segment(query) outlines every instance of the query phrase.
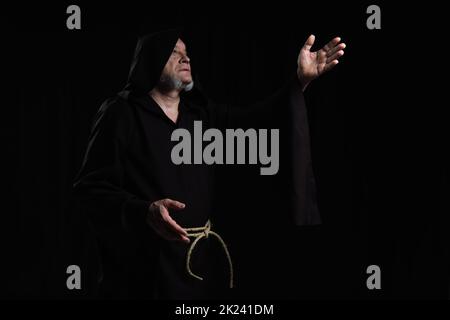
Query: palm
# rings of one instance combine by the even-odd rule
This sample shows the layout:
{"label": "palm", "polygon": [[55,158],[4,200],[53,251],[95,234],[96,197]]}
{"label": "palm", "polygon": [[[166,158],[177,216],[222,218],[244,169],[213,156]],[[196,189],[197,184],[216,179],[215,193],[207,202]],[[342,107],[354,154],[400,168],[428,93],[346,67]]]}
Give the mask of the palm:
{"label": "palm", "polygon": [[325,50],[321,49],[320,51],[314,52],[303,50],[300,53],[300,65],[302,69],[302,72],[305,77],[311,78],[315,78],[324,72],[326,64],[326,54]]}
{"label": "palm", "polygon": [[343,43],[339,43],[341,39],[337,37],[332,40],[320,50],[313,52],[312,53],[311,48],[314,43],[315,38],[312,34],[307,40],[305,44],[300,51],[298,58],[298,67],[297,74],[302,83],[307,84],[318,77],[322,74],[328,71],[338,64],[338,60],[344,53],[343,49],[347,46]]}

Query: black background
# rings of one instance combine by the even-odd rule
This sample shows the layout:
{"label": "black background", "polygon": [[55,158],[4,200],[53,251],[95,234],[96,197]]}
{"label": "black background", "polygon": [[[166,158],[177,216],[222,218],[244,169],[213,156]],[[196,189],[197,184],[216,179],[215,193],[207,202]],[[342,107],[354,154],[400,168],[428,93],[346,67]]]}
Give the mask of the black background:
{"label": "black background", "polygon": [[[3,246],[1,296],[5,298],[95,298],[97,269],[97,254],[91,233],[84,218],[76,214],[70,199],[72,181],[81,165],[91,120],[101,103],[124,86],[139,30],[144,20],[149,32],[175,25],[187,25],[191,35],[188,41],[193,67],[212,98],[243,105],[262,99],[284,84],[295,70],[297,54],[309,34],[316,34],[315,51],[336,35],[347,44],[346,54],[336,68],[311,84],[305,93],[311,126],[313,161],[323,222],[319,227],[273,230],[283,199],[283,167],[276,177],[259,176],[257,168],[220,168],[221,188],[217,201],[221,202],[222,232],[229,243],[237,269],[236,298],[321,298],[336,299],[359,298],[448,298],[450,293],[448,165],[444,104],[437,99],[438,81],[428,73],[449,61],[434,58],[442,49],[430,24],[426,22],[430,9],[403,3],[397,8],[378,2],[382,12],[382,30],[368,30],[366,8],[371,2],[317,2],[239,4],[219,2],[195,6],[189,3],[148,3],[144,6],[126,2],[120,5],[79,3],[82,15],[82,30],[66,30],[67,3],[3,6],[1,12],[2,58],[2,139],[4,196],[3,207]],[[66,287],[66,267],[73,263],[82,268],[82,291],[69,291]],[[366,286],[366,267],[372,264],[380,265],[382,273],[382,290],[369,291]]]}

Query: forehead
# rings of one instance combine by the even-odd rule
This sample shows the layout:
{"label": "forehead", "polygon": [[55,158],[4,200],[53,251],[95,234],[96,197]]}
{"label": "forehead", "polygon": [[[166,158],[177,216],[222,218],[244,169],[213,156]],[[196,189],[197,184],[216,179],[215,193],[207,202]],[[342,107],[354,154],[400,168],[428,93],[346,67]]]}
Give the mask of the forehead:
{"label": "forehead", "polygon": [[184,42],[180,39],[178,39],[176,44],[175,47],[181,50],[186,50],[186,46]]}

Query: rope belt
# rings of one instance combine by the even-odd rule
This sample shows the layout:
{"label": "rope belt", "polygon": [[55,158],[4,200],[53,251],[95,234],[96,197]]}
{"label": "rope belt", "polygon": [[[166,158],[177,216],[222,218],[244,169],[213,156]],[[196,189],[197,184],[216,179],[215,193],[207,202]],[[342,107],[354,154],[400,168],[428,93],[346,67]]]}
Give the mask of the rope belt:
{"label": "rope belt", "polygon": [[206,224],[202,227],[188,228],[183,229],[188,233],[188,237],[195,237],[188,250],[186,262],[186,268],[188,273],[196,279],[203,280],[203,278],[193,273],[190,266],[190,262],[192,253],[195,247],[199,241],[203,238],[207,238],[211,235],[216,237],[222,245],[228,260],[230,272],[229,271],[230,279],[229,286],[233,289],[233,267],[231,257],[226,244],[219,234],[211,230],[211,223],[209,219]]}

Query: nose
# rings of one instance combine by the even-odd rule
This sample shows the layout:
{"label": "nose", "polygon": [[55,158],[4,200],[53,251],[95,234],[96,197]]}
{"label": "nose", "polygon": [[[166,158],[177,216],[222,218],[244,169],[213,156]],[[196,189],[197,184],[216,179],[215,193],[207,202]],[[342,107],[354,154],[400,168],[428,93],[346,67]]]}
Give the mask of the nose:
{"label": "nose", "polygon": [[180,60],[179,63],[181,64],[185,63],[189,64],[190,63],[190,59],[187,55],[183,55]]}

